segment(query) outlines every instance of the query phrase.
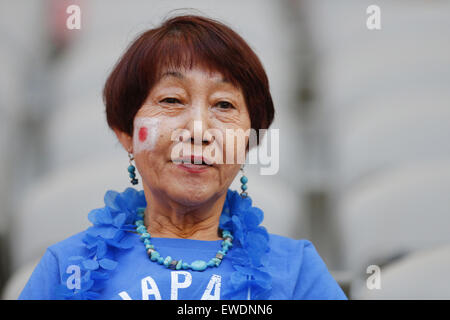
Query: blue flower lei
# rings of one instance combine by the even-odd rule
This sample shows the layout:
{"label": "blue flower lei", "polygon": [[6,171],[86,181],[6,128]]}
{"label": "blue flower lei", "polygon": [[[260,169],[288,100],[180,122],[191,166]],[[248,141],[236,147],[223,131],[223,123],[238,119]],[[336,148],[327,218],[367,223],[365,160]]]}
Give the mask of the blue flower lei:
{"label": "blue flower lei", "polygon": [[[134,244],[134,234],[129,231],[136,231],[137,208],[147,206],[144,191],[138,191],[132,188],[128,188],[123,192],[107,191],[104,198],[105,207],[92,210],[87,217],[93,225],[87,229],[83,239],[85,247],[85,256],[72,256],[68,259],[70,264],[79,266],[81,275],[78,285],[72,281],[69,287],[69,274],[64,273],[61,284],[57,289],[57,294],[61,299],[92,300],[100,298],[102,289],[107,285],[107,281],[113,273],[119,263],[114,259],[119,250],[131,249]],[[251,292],[251,299],[267,299],[270,295],[272,287],[272,279],[266,267],[270,249],[269,244],[269,235],[266,229],[260,225],[263,220],[263,211],[252,205],[251,197],[243,198],[235,191],[228,189],[218,227],[231,231],[234,237],[233,246],[225,258],[230,259],[234,270],[230,278],[231,283],[230,290],[224,293],[223,298],[228,299],[247,299],[247,293]]]}

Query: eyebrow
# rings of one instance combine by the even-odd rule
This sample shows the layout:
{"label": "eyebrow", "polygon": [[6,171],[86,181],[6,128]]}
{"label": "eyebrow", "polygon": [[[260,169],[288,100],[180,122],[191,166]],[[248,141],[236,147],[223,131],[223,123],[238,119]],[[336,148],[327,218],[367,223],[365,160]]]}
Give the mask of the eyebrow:
{"label": "eyebrow", "polygon": [[175,77],[180,79],[184,79],[184,75],[182,73],[175,71],[166,71],[168,72],[164,72],[160,78],[161,79],[167,77]]}
{"label": "eyebrow", "polygon": [[[181,73],[177,71],[165,71],[160,78],[161,79],[165,78],[166,77],[174,77],[180,79],[180,80],[185,79],[185,76]],[[232,83],[227,79],[222,77],[218,80],[215,81],[218,83]]]}

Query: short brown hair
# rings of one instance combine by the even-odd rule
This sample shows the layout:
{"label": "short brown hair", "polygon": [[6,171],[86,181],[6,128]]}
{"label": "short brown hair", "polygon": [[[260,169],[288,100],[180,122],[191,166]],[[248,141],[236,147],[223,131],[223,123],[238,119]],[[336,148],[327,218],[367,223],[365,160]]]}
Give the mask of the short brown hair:
{"label": "short brown hair", "polygon": [[133,41],[116,65],[106,81],[103,91],[103,97],[106,108],[107,121],[110,128],[119,130],[132,136],[133,130],[133,121],[136,114],[146,99],[151,89],[157,82],[162,72],[169,67],[190,69],[195,65],[200,65],[211,71],[216,71],[220,73],[235,86],[242,89],[253,129],[267,129],[273,121],[274,115],[274,108],[266,73],[258,57],[245,41],[234,31],[222,23],[206,17],[194,15],[184,15],[171,18],[163,22],[161,26],[144,32]]}

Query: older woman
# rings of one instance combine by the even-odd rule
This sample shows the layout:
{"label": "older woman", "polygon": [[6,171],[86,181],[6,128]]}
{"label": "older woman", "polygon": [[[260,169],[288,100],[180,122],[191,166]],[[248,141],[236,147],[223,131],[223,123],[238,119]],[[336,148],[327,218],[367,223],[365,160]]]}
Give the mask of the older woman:
{"label": "older woman", "polygon": [[244,165],[237,160],[240,152],[246,154],[251,147],[249,135],[245,135],[244,149],[238,147],[234,139],[225,139],[226,132],[247,132],[251,129],[267,129],[273,120],[274,110],[266,74],[258,58],[242,38],[222,23],[204,17],[188,15],[170,18],[159,27],[145,32],[133,42],[110,74],[104,89],[107,119],[130,158],[127,173],[132,184],[137,184],[136,167],[142,179],[143,191],[128,188],[122,193],[108,191],[105,196],[105,207],[90,212],[88,217],[94,226],[48,248],[21,294],[22,299],[346,299],[345,295],[332,277],[312,244],[306,240],[295,240],[269,233],[261,225],[263,212],[253,205],[247,193],[247,177],[241,176],[242,193],[227,189]]}

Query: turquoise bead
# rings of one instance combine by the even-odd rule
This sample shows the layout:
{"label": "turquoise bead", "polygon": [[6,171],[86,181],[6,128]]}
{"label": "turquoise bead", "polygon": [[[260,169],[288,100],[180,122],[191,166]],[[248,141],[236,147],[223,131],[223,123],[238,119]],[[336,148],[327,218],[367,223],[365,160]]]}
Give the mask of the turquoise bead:
{"label": "turquoise bead", "polygon": [[240,180],[242,182],[240,183],[246,184],[248,182],[248,178],[246,176],[242,176]]}
{"label": "turquoise bead", "polygon": [[201,260],[197,260],[191,263],[191,269],[197,271],[202,271],[206,269],[207,265],[207,263],[205,261]]}
{"label": "turquoise bead", "polygon": [[157,263],[162,265],[164,262],[164,258],[163,257],[159,257],[157,262],[159,262]]}
{"label": "turquoise bead", "polygon": [[223,240],[225,241],[222,241],[222,246],[225,246],[232,247],[232,245],[231,241],[227,240]]}
{"label": "turquoise bead", "polygon": [[190,267],[188,263],[182,263],[182,269],[186,270],[190,268],[188,267]]}
{"label": "turquoise bead", "polygon": [[143,225],[141,225],[137,227],[136,230],[138,232],[142,234],[146,233],[147,231],[146,227]]}
{"label": "turquoise bead", "polygon": [[215,261],[211,260],[210,260],[207,265],[209,267],[214,267],[215,265]]}
{"label": "turquoise bead", "polygon": [[213,258],[210,260],[214,261],[216,267],[217,266],[220,264],[221,260],[217,258]]}
{"label": "turquoise bead", "polygon": [[142,233],[141,238],[144,242],[145,239],[147,239],[151,238],[150,234],[146,232],[144,233]]}
{"label": "turquoise bead", "polygon": [[151,253],[151,257],[150,257],[152,261],[156,261],[159,260],[160,256],[159,252],[155,251]]}
{"label": "turquoise bead", "polygon": [[135,171],[135,167],[133,165],[129,165],[131,166],[128,166],[128,172],[133,173]]}
{"label": "turquoise bead", "polygon": [[168,267],[172,260],[173,259],[169,256],[168,255],[165,259],[163,265],[164,263],[164,266]]}
{"label": "turquoise bead", "polygon": [[180,270],[182,267],[182,260],[180,259],[177,264],[176,266],[176,270]]}
{"label": "turquoise bead", "polygon": [[140,226],[144,225],[144,224],[143,220],[137,220],[135,223],[136,226]]}
{"label": "turquoise bead", "polygon": [[147,244],[150,245],[151,244],[150,239],[144,239],[144,244],[147,245]]}
{"label": "turquoise bead", "polygon": [[242,186],[241,184],[241,188],[243,191],[247,190],[247,186],[248,185],[244,184]]}
{"label": "turquoise bead", "polygon": [[129,177],[132,179],[134,179],[136,176],[136,174],[134,173],[129,173]]}

